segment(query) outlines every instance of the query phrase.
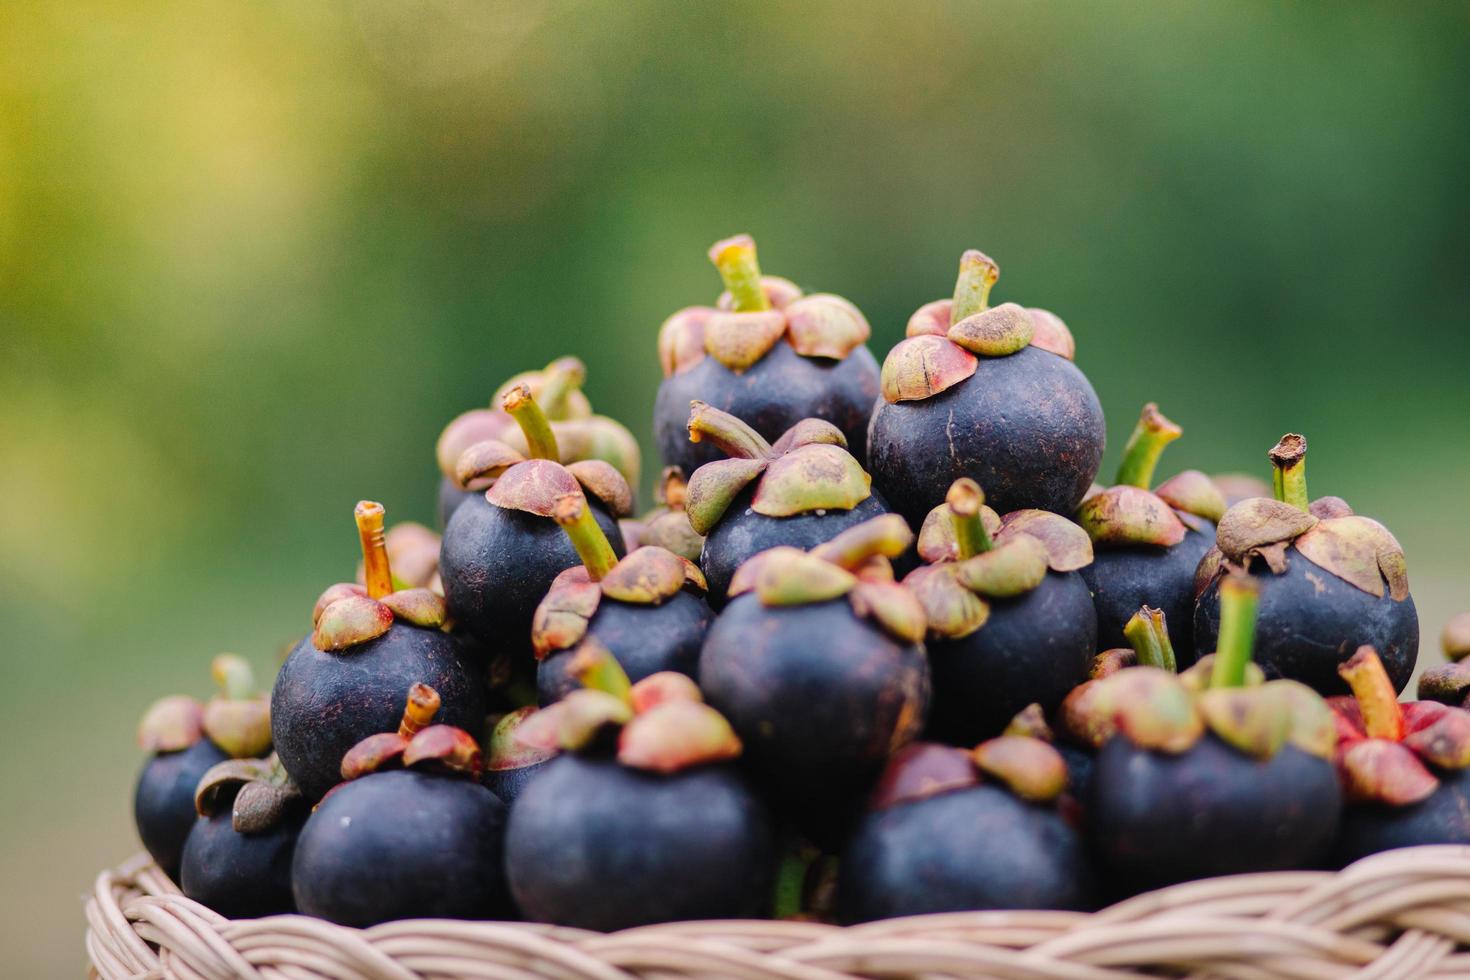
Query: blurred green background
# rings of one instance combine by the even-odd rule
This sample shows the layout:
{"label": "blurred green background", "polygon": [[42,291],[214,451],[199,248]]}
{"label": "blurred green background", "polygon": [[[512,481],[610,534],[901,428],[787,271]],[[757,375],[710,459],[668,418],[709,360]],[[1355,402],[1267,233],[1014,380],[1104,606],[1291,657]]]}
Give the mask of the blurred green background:
{"label": "blurred green background", "polygon": [[961,249],[983,247],[1004,269],[997,297],[1050,307],[1066,319],[1110,417],[1109,473],[1142,401],[1153,398],[1188,431],[1161,468],[1266,471],[1265,451],[1288,428],[1311,436],[1313,492],[1341,494],[1391,525],[1406,546],[1430,651],[1445,617],[1470,601],[1465,578],[1470,275],[1469,9],[1463,4],[624,3],[428,0],[224,3],[80,2],[0,6],[0,623],[11,716],[2,762],[0,937],[9,976],[74,975],[83,967],[81,897],[95,873],[136,850],[130,819],[134,720],[152,697],[178,691],[206,694],[208,657],[229,648],[270,669],[280,648],[305,630],[317,591],[350,573],[357,553],[350,508],[361,496],[384,500],[391,519],[431,519],[437,430],[512,373],[573,351],[590,361],[593,403],[645,435],[656,383],[655,332],[665,314],[718,292],[704,247],[726,233],[753,232],[767,271],[852,297],[870,316],[880,358],[917,304],[948,293]]}

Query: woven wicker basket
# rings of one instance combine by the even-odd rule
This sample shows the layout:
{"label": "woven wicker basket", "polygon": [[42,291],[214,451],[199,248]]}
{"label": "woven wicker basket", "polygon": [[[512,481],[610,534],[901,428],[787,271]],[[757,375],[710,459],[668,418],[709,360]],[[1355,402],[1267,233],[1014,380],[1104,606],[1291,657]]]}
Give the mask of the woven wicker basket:
{"label": "woven wicker basket", "polygon": [[1094,914],[1047,912],[969,912],[900,919],[849,928],[784,921],[689,922],[642,928],[609,935],[539,925],[432,920],[402,921],[357,931],[300,915],[230,922],[182,895],[144,856],[99,876],[86,908],[91,975],[106,978],[261,978],[265,980],[419,980],[423,978],[674,978],[691,976],[823,980],[851,977],[997,977],[1101,980],[1147,973],[1248,978],[1361,978],[1470,977],[1470,847],[1422,847],[1376,855],[1339,873],[1293,872],[1238,876],[1190,883],[1134,898]]}

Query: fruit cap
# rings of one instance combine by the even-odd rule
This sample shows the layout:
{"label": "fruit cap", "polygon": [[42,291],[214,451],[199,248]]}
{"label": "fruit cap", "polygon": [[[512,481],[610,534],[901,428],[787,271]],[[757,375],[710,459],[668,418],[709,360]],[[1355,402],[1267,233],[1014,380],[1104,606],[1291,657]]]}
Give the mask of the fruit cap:
{"label": "fruit cap", "polygon": [[555,755],[555,751],[528,745],[518,737],[519,727],[538,710],[532,706],[524,706],[501,716],[492,727],[486,740],[485,770],[491,772],[499,772],[523,768],[546,761]]}
{"label": "fruit cap", "polygon": [[659,702],[634,716],[620,732],[616,757],[622,765],[665,774],[676,772],[689,767],[737,758],[742,752],[741,742],[726,719],[710,705],[684,697]]}
{"label": "fruit cap", "polygon": [[302,797],[300,790],[290,778],[276,755],[272,754],[266,759],[233,759],[217,764],[206,771],[196,789],[194,800],[197,814],[207,817],[213,816],[225,805],[231,805],[232,828],[238,833],[257,833],[274,829],[291,808],[300,804]]}
{"label": "fruit cap", "polygon": [[1067,769],[1063,757],[1046,741],[1025,735],[1005,734],[981,743],[970,751],[931,742],[914,742],[898,750],[889,760],[868,801],[869,809],[880,810],[991,782],[1001,785],[1018,797],[1031,803],[1050,804],[1063,792],[1067,783]]}
{"label": "fruit cap", "polygon": [[1328,699],[1337,723],[1338,745],[1335,761],[1348,799],[1404,807],[1421,801],[1435,792],[1440,782],[1434,771],[1456,771],[1470,766],[1470,712],[1430,700],[1399,705],[1392,685],[1374,648],[1364,645],[1339,667],[1339,673],[1352,689],[1353,695]]}
{"label": "fruit cap", "polygon": [[149,706],[139,724],[137,738],[140,747],[150,753],[165,753],[181,751],[197,743],[203,736],[204,706],[195,697],[175,695],[158,699]]}
{"label": "fruit cap", "polygon": [[1190,469],[1179,473],[1160,484],[1152,492],[1176,511],[1218,523],[1227,509],[1225,496],[1213,480],[1201,471]]}
{"label": "fruit cap", "polygon": [[1184,539],[1188,529],[1171,506],[1153,492],[1129,485],[1119,485],[1102,490],[1083,501],[1077,512],[1077,520],[1095,545],[1171,547]]}

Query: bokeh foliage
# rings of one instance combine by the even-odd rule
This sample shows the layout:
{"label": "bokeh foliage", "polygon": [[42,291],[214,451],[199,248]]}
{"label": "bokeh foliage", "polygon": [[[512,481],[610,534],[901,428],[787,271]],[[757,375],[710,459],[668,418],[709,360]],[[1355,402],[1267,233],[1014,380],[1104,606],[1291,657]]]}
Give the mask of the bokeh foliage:
{"label": "bokeh foliage", "polygon": [[1387,520],[1406,544],[1430,642],[1447,613],[1470,602],[1465,580],[1469,333],[1470,15],[1465,4],[619,3],[459,0],[221,3],[21,1],[0,6],[0,605],[12,709],[4,771],[4,945],[18,976],[74,975],[82,959],[78,896],[95,870],[131,852],[132,722],[156,693],[205,690],[208,655],[233,648],[265,668],[305,622],[315,592],[350,571],[355,545],[348,511],[360,496],[385,500],[392,518],[430,518],[433,438],[447,417],[484,399],[505,375],[571,351],[589,360],[593,401],[644,434],[658,376],[652,337],[668,311],[715,295],[703,246],[735,230],[755,233],[767,270],[852,297],[870,316],[880,357],[916,304],[947,292],[962,247],[984,247],[1004,268],[997,295],[1051,308],[1066,318],[1110,417],[1110,469],[1142,400],[1155,399],[1188,431],[1162,467],[1265,470],[1264,451],[1288,428],[1312,437],[1311,483]]}

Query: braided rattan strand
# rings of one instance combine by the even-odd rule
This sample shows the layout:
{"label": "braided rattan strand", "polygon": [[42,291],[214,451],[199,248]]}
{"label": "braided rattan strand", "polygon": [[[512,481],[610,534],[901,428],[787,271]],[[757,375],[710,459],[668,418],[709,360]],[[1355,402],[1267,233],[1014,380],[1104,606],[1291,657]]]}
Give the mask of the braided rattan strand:
{"label": "braided rattan strand", "polygon": [[1388,980],[1470,977],[1470,847],[1421,847],[1372,856],[1339,873],[1295,872],[1232,877],[1189,883],[1130,899],[1093,915],[1049,912],[969,912],[899,919],[848,928],[801,922],[742,921],[673,923],[608,935],[534,924],[422,920],[354,930],[297,915],[231,922],[187,899],[143,856],[99,876],[86,906],[86,947],[94,976],[109,980],[229,980],[238,976],[255,980],[627,980],[717,976],[758,980],[840,980],[851,977],[1001,977],[1022,980],[1115,980],[1145,972],[1196,977]]}

